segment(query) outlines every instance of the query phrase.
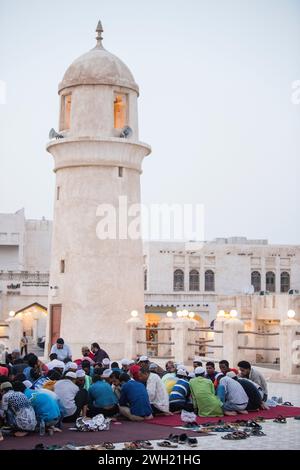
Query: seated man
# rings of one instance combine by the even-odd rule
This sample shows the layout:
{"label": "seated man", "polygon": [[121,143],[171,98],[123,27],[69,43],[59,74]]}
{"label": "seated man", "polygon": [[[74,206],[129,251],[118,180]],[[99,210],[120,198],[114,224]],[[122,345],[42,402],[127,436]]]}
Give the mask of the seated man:
{"label": "seated man", "polygon": [[219,399],[215,394],[214,386],[211,380],[204,377],[205,373],[205,369],[202,367],[197,367],[195,370],[195,378],[192,378],[189,383],[193,403],[195,410],[198,410],[198,416],[205,416],[216,417],[223,416],[222,403]]}
{"label": "seated man", "polygon": [[261,409],[259,408],[264,408],[263,403],[262,396],[260,393],[256,384],[250,380],[242,378],[240,378],[233,372],[228,372],[226,376],[232,378],[235,380],[242,386],[247,395],[249,400],[246,409],[248,411],[255,411]]}
{"label": "seated man", "polygon": [[193,406],[190,397],[191,396],[188,378],[188,372],[184,369],[178,369],[176,374],[177,380],[172,389],[169,398],[169,404],[171,412],[181,411],[183,408],[187,411],[193,411]]}
{"label": "seated man", "polygon": [[219,366],[220,372],[224,375],[225,375],[230,371],[232,371],[238,374],[238,370],[235,368],[230,368],[229,366],[229,362],[226,360],[222,360],[220,361],[219,362]]}
{"label": "seated man", "polygon": [[158,375],[150,372],[148,368],[142,367],[139,372],[139,381],[143,382],[146,386],[153,413],[154,415],[161,414],[170,414],[169,409],[169,396],[167,392],[166,388],[161,379]]}
{"label": "seated man", "polygon": [[[20,391],[14,391],[11,382],[3,382],[0,387],[0,392],[2,396],[2,409],[8,425],[12,427],[15,436],[22,437],[26,435],[30,431],[34,431],[37,424],[35,413],[27,397]],[[26,387],[22,384],[24,388]]]}
{"label": "seated man", "polygon": [[77,378],[75,372],[67,372],[63,379],[57,381],[54,386],[54,391],[59,399],[59,403],[64,422],[75,422],[82,412],[82,416],[86,416],[87,405],[88,401],[88,395],[87,391],[83,389],[79,389],[75,382]]}
{"label": "seated man", "polygon": [[224,415],[235,415],[238,413],[245,414],[249,413],[246,410],[248,403],[249,399],[243,387],[237,381],[226,375],[220,379],[220,384],[218,388],[223,386],[224,392],[223,405]]}
{"label": "seated man", "polygon": [[215,363],[211,361],[208,361],[206,364],[206,371],[205,378],[209,379],[214,383],[217,373],[215,370]]}
{"label": "seated man", "polygon": [[[127,418],[132,421],[142,421],[145,419],[149,419],[153,418],[152,411],[147,391],[145,387],[142,383],[130,378],[129,374],[123,373],[119,377],[119,381],[121,385],[121,395],[119,401],[119,409],[121,414]],[[113,383],[116,381],[113,379]]]}
{"label": "seated man", "polygon": [[110,417],[118,413],[119,409],[117,403],[118,401],[116,396],[114,393],[110,384],[104,380],[102,380],[102,376],[94,375],[92,384],[89,388],[89,403],[87,416],[93,417],[98,414],[102,414],[106,417]]}
{"label": "seated man", "polygon": [[261,373],[255,368],[254,369],[248,361],[241,361],[237,364],[240,370],[240,377],[243,378],[249,379],[259,385],[263,391],[263,401],[266,401],[268,392],[267,389],[267,384],[265,379]]}
{"label": "seated man", "polygon": [[45,389],[33,390],[30,386],[30,382],[25,380],[24,386],[27,388],[23,391],[25,395],[29,400],[34,409],[38,423],[44,422],[46,430],[48,430],[50,434],[51,434],[58,429],[55,426],[59,423],[61,415],[57,397],[55,393]]}
{"label": "seated man", "polygon": [[162,381],[164,384],[166,388],[169,396],[171,392],[173,387],[177,381],[178,380],[176,376],[176,367],[174,361],[167,361],[165,367],[166,372],[167,373],[162,376]]}

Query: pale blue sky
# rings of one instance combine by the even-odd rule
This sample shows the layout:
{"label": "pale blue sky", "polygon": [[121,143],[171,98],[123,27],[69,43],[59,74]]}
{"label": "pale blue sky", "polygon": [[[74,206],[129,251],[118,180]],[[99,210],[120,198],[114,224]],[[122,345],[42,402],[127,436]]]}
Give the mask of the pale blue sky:
{"label": "pale blue sky", "polygon": [[99,18],[104,26],[104,47],[118,56],[129,66],[140,88],[139,109],[140,139],[152,145],[153,153],[144,163],[142,182],[142,195],[144,203],[204,203],[206,215],[205,239],[242,234],[251,238],[266,238],[275,243],[300,243],[300,201],[299,176],[300,106],[291,102],[292,83],[300,78],[300,0],[141,0],[84,0],[43,1],[31,0],[0,0],[0,78],[7,83],[7,103],[0,105],[0,212],[14,212],[24,206],[27,218],[52,217],[54,180],[52,157],[45,150],[49,129],[57,126],[58,118],[57,86],[67,66],[77,57],[94,46],[95,28]]}

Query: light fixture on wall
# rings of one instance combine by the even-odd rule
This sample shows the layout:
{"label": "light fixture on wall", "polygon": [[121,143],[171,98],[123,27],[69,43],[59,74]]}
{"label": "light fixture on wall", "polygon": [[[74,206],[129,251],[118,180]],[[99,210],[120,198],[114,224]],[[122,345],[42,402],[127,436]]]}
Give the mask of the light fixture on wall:
{"label": "light fixture on wall", "polygon": [[131,312],[131,316],[134,318],[136,318],[138,315],[138,311],[136,310],[132,310]]}
{"label": "light fixture on wall", "polygon": [[189,312],[188,317],[189,315],[189,318],[193,319],[195,315],[195,313],[193,312]]}
{"label": "light fixture on wall", "polygon": [[235,318],[239,315],[238,314],[237,310],[233,309],[230,311],[230,316],[231,318]]}
{"label": "light fixture on wall", "polygon": [[173,312],[171,311],[169,311],[166,313],[167,317],[172,318],[173,316]]}
{"label": "light fixture on wall", "polygon": [[14,317],[15,315],[15,311],[10,311],[9,313],[9,317]]}
{"label": "light fixture on wall", "polygon": [[293,319],[294,318],[296,314],[295,311],[290,309],[289,311],[288,309],[287,315],[289,319]]}
{"label": "light fixture on wall", "polygon": [[184,309],[182,312],[182,316],[185,317],[187,317],[189,313],[188,310]]}
{"label": "light fixture on wall", "polygon": [[217,317],[220,318],[224,318],[225,316],[225,311],[223,310],[219,310],[217,314]]}
{"label": "light fixture on wall", "polygon": [[182,317],[183,316],[183,312],[180,310],[178,311],[177,312],[177,317]]}

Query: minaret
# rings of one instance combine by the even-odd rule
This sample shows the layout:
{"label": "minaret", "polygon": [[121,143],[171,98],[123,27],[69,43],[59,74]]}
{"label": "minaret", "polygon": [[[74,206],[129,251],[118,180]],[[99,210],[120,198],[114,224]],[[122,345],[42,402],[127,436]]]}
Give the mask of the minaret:
{"label": "minaret", "polygon": [[[59,86],[60,106],[59,133],[62,137],[47,143],[47,149],[53,156],[56,181],[49,297],[49,322],[47,332],[47,348],[60,336],[72,347],[73,358],[81,356],[81,346],[97,342],[109,353],[111,358],[119,359],[123,356],[126,341],[125,324],[132,310],[137,310],[142,318],[144,311],[142,240],[134,234],[126,238],[124,211],[126,205],[135,212],[137,206],[132,206],[140,203],[140,177],[143,158],[151,152],[150,146],[139,141],[138,128],[137,101],[139,90],[129,69],[121,60],[103,48],[102,41],[103,28],[100,21],[97,26],[96,46],[73,62],[66,71]],[[120,230],[119,219],[124,222]],[[129,217],[128,224],[135,221]]]}

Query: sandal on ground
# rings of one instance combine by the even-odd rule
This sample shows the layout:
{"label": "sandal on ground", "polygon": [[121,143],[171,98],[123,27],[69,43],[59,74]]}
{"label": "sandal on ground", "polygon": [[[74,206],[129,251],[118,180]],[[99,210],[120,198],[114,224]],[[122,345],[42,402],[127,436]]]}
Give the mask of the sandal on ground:
{"label": "sandal on ground", "polygon": [[163,440],[165,441],[161,441],[156,444],[160,447],[175,448],[179,447],[177,446],[179,445],[169,442],[171,441]]}
{"label": "sandal on ground", "polygon": [[262,428],[261,425],[259,425],[256,421],[252,420],[254,421],[248,421],[246,425],[246,427],[258,429],[261,429]]}
{"label": "sandal on ground", "polygon": [[286,418],[281,415],[278,415],[273,421],[273,422],[280,423],[287,423]]}
{"label": "sandal on ground", "polygon": [[190,447],[196,447],[198,446],[198,442],[196,438],[192,438],[188,437],[187,442]]}
{"label": "sandal on ground", "polygon": [[135,442],[125,442],[124,445],[124,449],[129,450],[134,450],[141,449],[140,443],[139,445],[138,442],[134,441]]}
{"label": "sandal on ground", "polygon": [[251,436],[266,436],[266,435],[262,430],[258,429],[252,429],[251,434]]}
{"label": "sandal on ground", "polygon": [[140,448],[149,449],[153,449],[153,446],[150,441],[146,440],[139,440],[134,442],[136,442],[142,447]]}
{"label": "sandal on ground", "polygon": [[230,433],[224,436],[221,436],[222,439],[227,440],[239,440],[248,438],[250,436],[247,433],[238,431],[236,432]]}
{"label": "sandal on ground", "polygon": [[300,415],[296,416],[295,415],[294,419],[299,420],[300,420]]}
{"label": "sandal on ground", "polygon": [[289,401],[282,403],[281,407],[282,406],[286,406],[293,407],[294,405],[290,402]]}
{"label": "sandal on ground", "polygon": [[101,446],[108,450],[110,450],[115,449],[115,445],[113,443],[109,442],[105,442],[101,444]]}

